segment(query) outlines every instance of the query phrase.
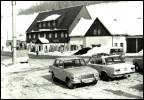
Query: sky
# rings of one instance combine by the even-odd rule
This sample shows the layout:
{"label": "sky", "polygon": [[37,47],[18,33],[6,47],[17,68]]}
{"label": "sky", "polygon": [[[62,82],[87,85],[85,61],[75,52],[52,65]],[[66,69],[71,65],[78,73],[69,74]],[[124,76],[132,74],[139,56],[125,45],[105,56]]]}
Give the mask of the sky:
{"label": "sky", "polygon": [[[11,1],[1,1],[1,15],[4,17],[12,16],[11,15],[12,8]],[[26,9],[32,6],[33,5],[39,4],[41,1],[16,1],[16,4],[17,14],[19,10],[22,9]],[[6,13],[9,12],[11,13]]]}
{"label": "sky", "polygon": [[[6,40],[7,38],[10,39],[12,38],[12,8],[11,1],[1,1],[1,17],[2,15],[1,22],[1,40]],[[34,15],[26,15],[28,16],[24,15],[18,16],[16,18],[16,27],[17,39],[20,39],[25,40],[26,36],[25,38],[25,32],[36,16],[36,14],[32,14]],[[16,14],[18,14],[18,11],[21,9],[27,9],[32,6],[41,3],[41,1],[16,1],[16,7],[15,5]],[[23,34],[23,36],[19,37],[20,34]]]}

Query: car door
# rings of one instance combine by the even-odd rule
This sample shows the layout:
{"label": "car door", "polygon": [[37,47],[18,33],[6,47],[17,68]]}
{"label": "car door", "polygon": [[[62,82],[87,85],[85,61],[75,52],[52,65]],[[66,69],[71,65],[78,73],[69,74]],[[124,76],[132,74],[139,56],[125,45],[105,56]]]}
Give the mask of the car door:
{"label": "car door", "polygon": [[88,63],[88,65],[89,65],[94,68],[100,72],[101,72],[102,69],[103,71],[103,66],[104,66],[101,58],[96,58],[94,57],[90,59]]}
{"label": "car door", "polygon": [[62,80],[63,72],[62,74],[63,70],[63,66],[60,65],[61,60],[56,60],[54,65],[53,70],[55,77],[56,77],[61,80]]}

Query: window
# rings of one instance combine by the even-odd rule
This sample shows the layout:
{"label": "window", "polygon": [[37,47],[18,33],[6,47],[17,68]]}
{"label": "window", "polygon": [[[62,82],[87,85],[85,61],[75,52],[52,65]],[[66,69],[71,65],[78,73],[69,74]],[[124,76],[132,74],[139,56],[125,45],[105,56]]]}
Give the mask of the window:
{"label": "window", "polygon": [[52,34],[50,32],[49,34],[49,38],[52,38]]}
{"label": "window", "polygon": [[96,35],[96,29],[94,29],[93,34]]}
{"label": "window", "polygon": [[47,23],[43,22],[43,27],[46,28],[46,24]]}
{"label": "window", "polygon": [[44,38],[46,38],[46,33],[44,33]]}
{"label": "window", "polygon": [[40,34],[38,34],[38,38],[40,38]]}
{"label": "window", "polygon": [[117,47],[117,43],[115,43],[116,48]]}
{"label": "window", "polygon": [[57,38],[57,33],[55,33],[55,38]]}
{"label": "window", "polygon": [[33,34],[33,38],[35,38],[35,34]]}
{"label": "window", "polygon": [[39,24],[39,28],[43,27],[42,26],[40,22]]}
{"label": "window", "polygon": [[123,47],[123,43],[120,43],[120,46]]}
{"label": "window", "polygon": [[46,23],[48,24],[48,27],[50,27],[50,22]]}
{"label": "window", "polygon": [[65,36],[67,39],[68,36],[66,32]]}
{"label": "window", "polygon": [[101,33],[101,30],[99,28],[98,30],[98,35],[102,34]]}
{"label": "window", "polygon": [[53,23],[54,28],[56,24],[54,20]]}
{"label": "window", "polygon": [[64,33],[62,31],[61,36],[62,39],[64,37]]}
{"label": "window", "polygon": [[29,39],[31,39],[31,34],[29,34]]}

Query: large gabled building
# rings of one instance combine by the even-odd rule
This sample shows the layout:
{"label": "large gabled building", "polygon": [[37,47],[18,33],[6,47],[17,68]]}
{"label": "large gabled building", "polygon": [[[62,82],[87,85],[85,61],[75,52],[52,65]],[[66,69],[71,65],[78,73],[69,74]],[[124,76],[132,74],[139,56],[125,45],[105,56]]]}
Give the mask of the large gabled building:
{"label": "large gabled building", "polygon": [[139,51],[144,48],[143,47],[143,2],[129,1],[123,1],[125,2],[121,2],[105,3],[97,4],[86,6],[87,9],[92,18],[91,20],[85,19],[86,18],[81,18],[81,19],[78,23],[73,30],[70,35],[70,45],[73,45],[73,50],[78,49],[81,47],[89,47],[102,46],[119,47],[123,47],[124,51],[128,53],[134,53]]}
{"label": "large gabled building", "polygon": [[122,2],[103,3],[85,6],[79,6],[50,11],[44,12],[39,13],[39,14],[33,22],[28,29],[26,33],[27,39],[27,43],[35,43],[38,39],[43,37],[49,41],[48,46],[46,47],[40,44],[38,45],[37,46],[36,50],[43,51],[46,49],[49,51],[62,50],[60,49],[69,50],[75,50],[80,49],[84,47],[89,47],[102,46],[104,45],[114,47],[123,47],[124,51],[130,53],[132,53],[140,51],[143,47],[143,2],[137,1],[124,1]]}
{"label": "large gabled building", "polygon": [[[38,14],[38,15],[28,29],[27,28],[26,35],[27,43],[34,43],[36,42],[38,38],[44,37],[44,38],[48,39],[50,47],[55,48],[57,48],[54,50],[58,50],[60,46],[61,47],[69,49],[68,43],[70,38],[69,35],[70,33],[78,22],[81,17],[83,17],[87,19],[91,19],[91,18],[85,6],[75,6],[77,7],[64,8],[64,9],[48,11],[46,12],[42,12]],[[42,48],[40,45],[39,48],[36,49],[40,51],[46,48],[48,47]]]}

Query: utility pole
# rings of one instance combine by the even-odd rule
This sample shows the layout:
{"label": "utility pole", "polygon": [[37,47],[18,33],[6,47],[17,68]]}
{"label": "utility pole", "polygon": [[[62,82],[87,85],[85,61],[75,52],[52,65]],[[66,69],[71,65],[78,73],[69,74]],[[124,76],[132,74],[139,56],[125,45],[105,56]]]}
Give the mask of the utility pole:
{"label": "utility pole", "polygon": [[12,63],[15,64],[16,64],[16,15],[15,11],[16,1],[12,1]]}

